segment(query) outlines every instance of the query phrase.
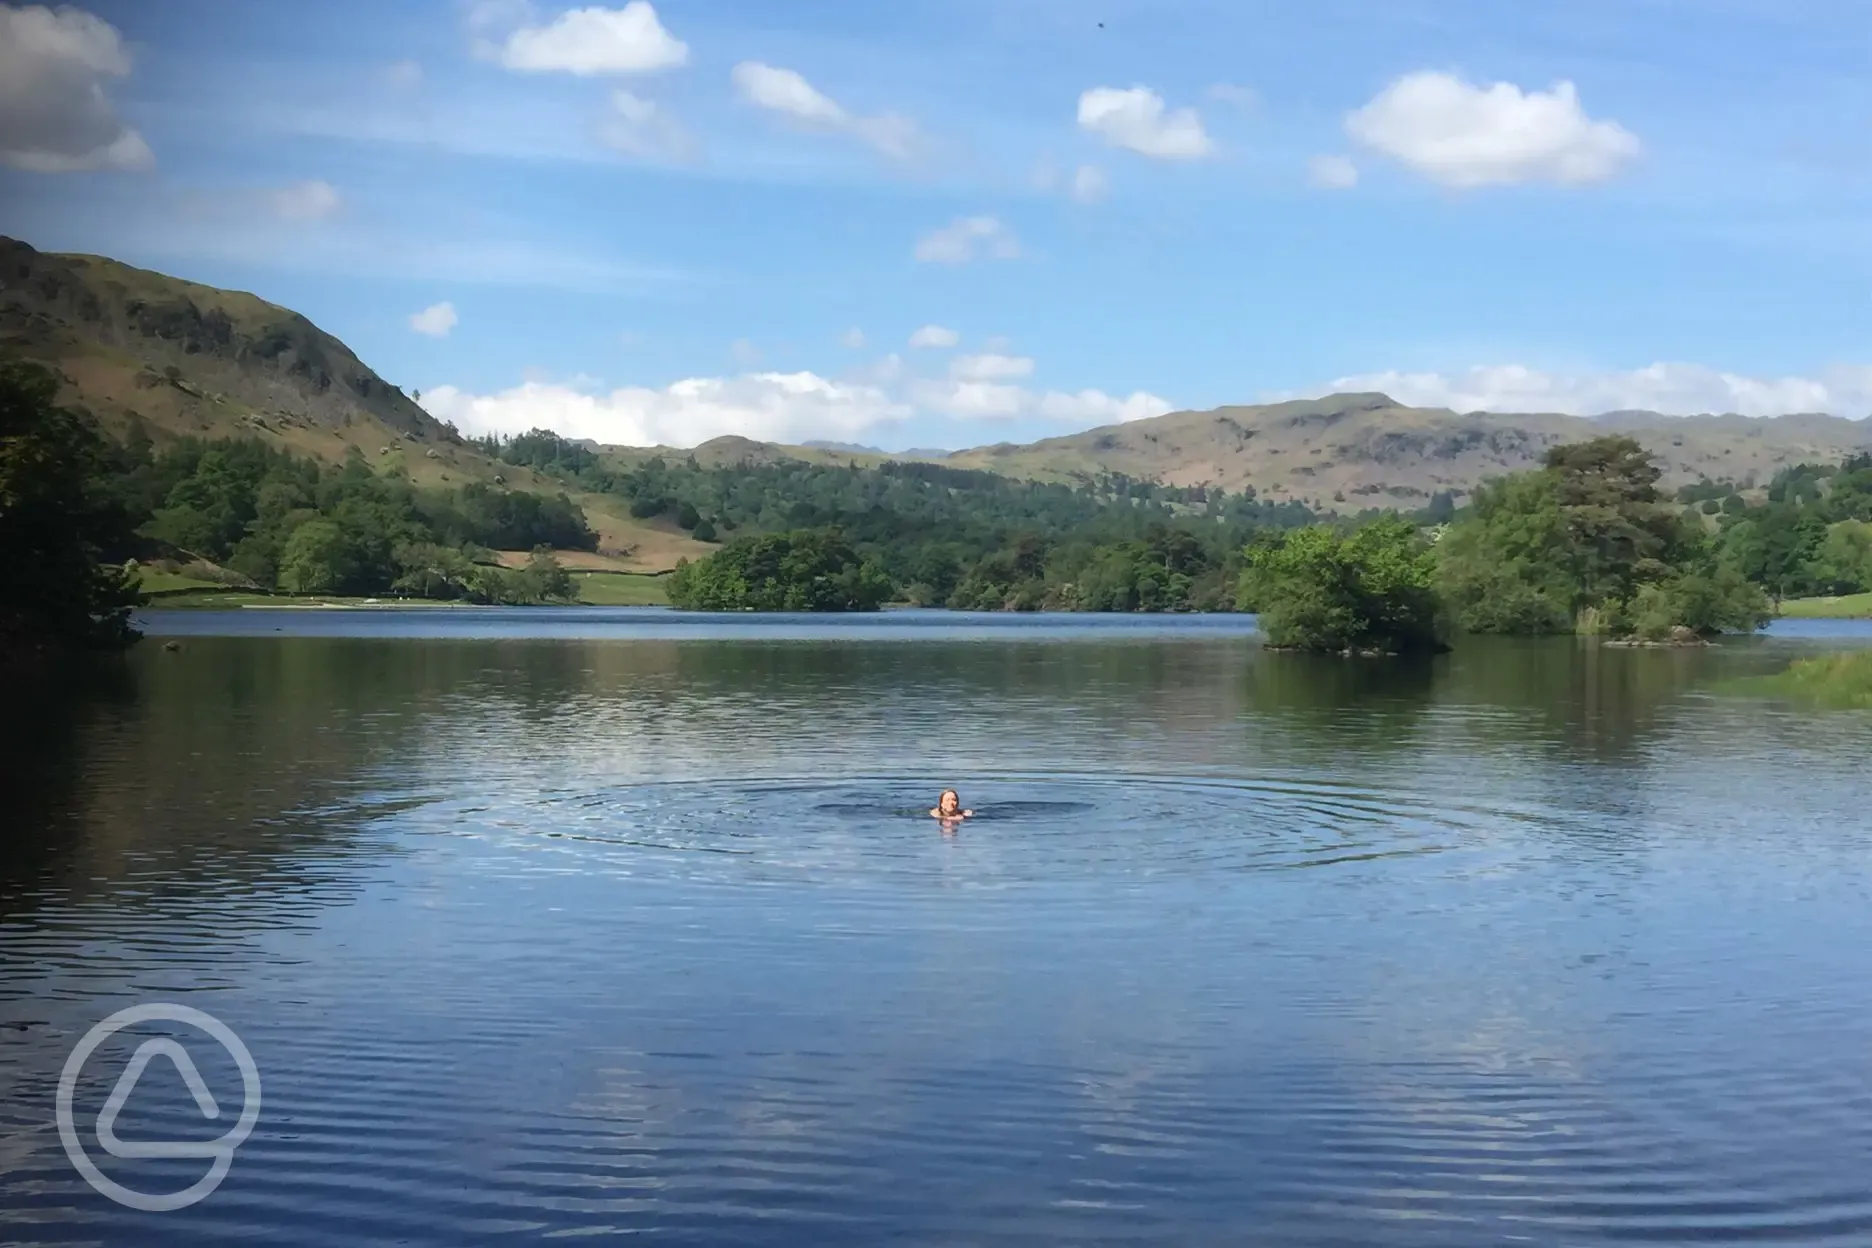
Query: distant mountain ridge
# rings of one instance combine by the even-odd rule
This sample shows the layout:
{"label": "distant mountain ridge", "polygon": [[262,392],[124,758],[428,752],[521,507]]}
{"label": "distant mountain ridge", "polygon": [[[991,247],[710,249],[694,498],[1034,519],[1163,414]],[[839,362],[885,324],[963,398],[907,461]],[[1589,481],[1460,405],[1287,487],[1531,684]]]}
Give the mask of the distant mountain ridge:
{"label": "distant mountain ridge", "polygon": [[1738,415],[1676,417],[1646,412],[1619,412],[1598,419],[1553,413],[1505,414],[1408,407],[1378,393],[1348,393],[1307,400],[1182,412],[1021,444],[998,444],[955,452],[943,462],[1016,475],[1056,477],[1115,471],[1172,484],[1253,488],[1265,498],[1306,500],[1327,507],[1415,506],[1441,490],[1464,496],[1487,478],[1536,466],[1547,448],[1616,431],[1631,434],[1656,456],[1670,485],[1705,478],[1764,484],[1778,469],[1800,462],[1830,462],[1872,448],[1872,423],[1816,413],[1757,419]]}
{"label": "distant mountain ridge", "polygon": [[809,440],[798,444],[808,449],[912,460],[939,460],[947,458],[951,452],[938,448],[912,448],[897,452],[887,452],[878,447],[847,442],[826,440]]}

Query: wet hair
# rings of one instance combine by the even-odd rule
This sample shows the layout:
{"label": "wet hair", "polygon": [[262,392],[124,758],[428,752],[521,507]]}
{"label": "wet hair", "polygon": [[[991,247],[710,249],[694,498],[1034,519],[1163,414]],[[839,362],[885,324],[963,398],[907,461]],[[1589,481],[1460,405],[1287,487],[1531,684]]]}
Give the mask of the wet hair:
{"label": "wet hair", "polygon": [[958,809],[961,805],[958,791],[954,789],[945,789],[939,796],[937,806],[939,810],[942,807],[943,799],[952,796],[956,798]]}

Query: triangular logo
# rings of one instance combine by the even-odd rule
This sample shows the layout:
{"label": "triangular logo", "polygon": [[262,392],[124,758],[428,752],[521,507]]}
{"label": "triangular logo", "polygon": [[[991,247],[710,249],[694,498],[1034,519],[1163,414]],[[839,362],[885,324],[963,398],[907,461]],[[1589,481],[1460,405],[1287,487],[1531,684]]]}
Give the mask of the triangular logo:
{"label": "triangular logo", "polygon": [[220,1116],[219,1107],[186,1049],[175,1040],[154,1037],[140,1045],[122,1073],[99,1114],[96,1129],[100,1146],[108,1153],[119,1158],[192,1157],[212,1156],[225,1148],[221,1140],[198,1142],[179,1141],[125,1142],[117,1137],[114,1128],[119,1113],[150,1063],[157,1056],[166,1057],[176,1069],[206,1119],[213,1120]]}

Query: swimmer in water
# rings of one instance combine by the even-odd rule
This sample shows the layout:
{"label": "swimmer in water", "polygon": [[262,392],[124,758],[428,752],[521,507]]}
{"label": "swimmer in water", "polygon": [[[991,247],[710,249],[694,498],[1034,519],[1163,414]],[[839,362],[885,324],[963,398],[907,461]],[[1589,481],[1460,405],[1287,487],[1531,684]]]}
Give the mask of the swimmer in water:
{"label": "swimmer in water", "polygon": [[956,790],[950,789],[942,792],[937,806],[929,811],[930,815],[949,824],[972,816],[974,811],[962,808]]}

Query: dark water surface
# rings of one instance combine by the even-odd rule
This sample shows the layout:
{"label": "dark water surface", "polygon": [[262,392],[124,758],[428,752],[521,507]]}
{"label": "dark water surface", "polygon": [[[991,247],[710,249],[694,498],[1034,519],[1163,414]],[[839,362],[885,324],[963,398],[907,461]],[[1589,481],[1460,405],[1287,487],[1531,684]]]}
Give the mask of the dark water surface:
{"label": "dark water surface", "polygon": [[[68,697],[18,698],[8,721],[0,885],[0,1243],[440,1245],[631,1233],[669,1244],[1872,1244],[1872,715],[1819,715],[1724,695],[1724,683],[1822,645],[1872,645],[1865,626],[1820,621],[1705,652],[1614,651],[1563,641],[1474,644],[1425,667],[1265,654],[1238,619],[690,619],[659,612],[254,612],[163,614],[122,675]],[[75,1173],[53,1121],[60,1068],[90,1026],[119,1008],[153,1000],[205,1008],[245,1041],[265,1086],[261,1117],[218,1190],[185,1210],[140,1213],[106,1201]],[[171,1063],[152,1062],[116,1125],[122,1140],[214,1139],[240,1110],[234,1063],[197,1032],[154,1022],[107,1040],[75,1083],[77,1130],[108,1176],[147,1192],[186,1188],[206,1161],[109,1157],[93,1134],[99,1110],[139,1042],[182,1039],[221,1108],[208,1123]],[[981,814],[949,836],[923,813],[948,785]]]}

